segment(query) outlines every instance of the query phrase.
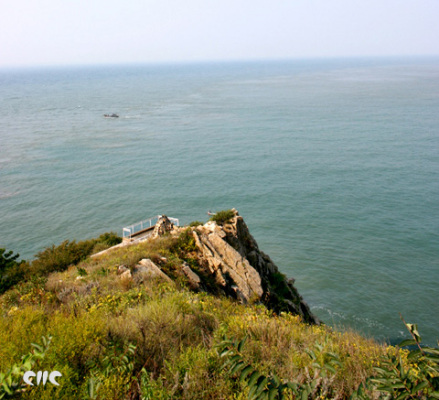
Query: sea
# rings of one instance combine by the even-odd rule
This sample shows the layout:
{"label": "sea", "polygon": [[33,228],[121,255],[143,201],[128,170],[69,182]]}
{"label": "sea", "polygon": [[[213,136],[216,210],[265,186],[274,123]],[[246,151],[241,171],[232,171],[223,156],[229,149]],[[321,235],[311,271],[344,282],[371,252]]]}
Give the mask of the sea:
{"label": "sea", "polygon": [[[82,66],[0,69],[0,247],[19,253],[21,259],[31,260],[40,250],[63,241],[88,239],[111,230],[121,235],[123,227],[159,214],[180,219],[180,224],[208,220],[207,212],[235,207],[244,218],[261,250],[270,255],[283,273],[296,279],[296,286],[313,311],[325,323],[338,329],[356,330],[369,337],[394,344],[409,336],[401,319],[417,324],[424,343],[436,346],[439,333],[439,58],[373,58],[230,62],[178,64]],[[120,118],[104,118],[106,114],[117,113]]]}

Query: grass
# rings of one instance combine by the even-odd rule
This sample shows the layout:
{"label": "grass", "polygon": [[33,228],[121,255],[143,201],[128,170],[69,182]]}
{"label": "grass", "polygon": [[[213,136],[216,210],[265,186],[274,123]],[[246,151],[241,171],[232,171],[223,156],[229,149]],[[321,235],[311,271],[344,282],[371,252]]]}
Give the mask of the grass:
{"label": "grass", "polygon": [[248,337],[242,356],[262,373],[269,375],[273,370],[280,379],[304,383],[311,381],[316,371],[316,360],[323,362],[327,352],[336,354],[341,363],[327,381],[329,394],[340,399],[347,399],[365,378],[370,376],[380,361],[380,357],[399,352],[395,347],[386,347],[352,332],[337,332],[325,326],[311,326],[302,322],[299,317],[286,313],[275,314],[259,304],[247,305],[239,304],[228,298],[193,292],[186,288],[183,279],[170,283],[155,279],[127,284],[117,275],[118,266],[122,264],[131,269],[141,258],[150,258],[171,274],[175,274],[188,252],[193,251],[193,244],[187,230],[178,238],[167,236],[125,248],[120,248],[96,258],[87,258],[52,274],[44,279],[22,282],[0,297],[0,371],[4,372],[20,362],[21,357],[32,350],[32,343],[39,342],[42,336],[51,336],[51,343],[43,359],[38,360],[33,370],[58,370],[64,375],[58,379],[60,386],[26,387],[20,395],[22,399],[126,399],[135,398],[154,399],[247,399],[248,388],[224,368],[224,361],[217,350],[225,335],[238,340]]}

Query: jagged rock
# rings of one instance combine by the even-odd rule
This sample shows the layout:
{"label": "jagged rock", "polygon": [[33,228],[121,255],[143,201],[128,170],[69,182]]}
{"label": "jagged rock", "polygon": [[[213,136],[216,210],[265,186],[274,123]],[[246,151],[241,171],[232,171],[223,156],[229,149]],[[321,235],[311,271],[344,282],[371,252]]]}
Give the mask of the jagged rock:
{"label": "jagged rock", "polygon": [[276,312],[287,311],[301,316],[305,322],[314,323],[319,323],[318,319],[314,316],[294,286],[294,279],[289,279],[279,272],[278,268],[268,255],[259,250],[258,244],[250,233],[243,219],[234,209],[235,215],[230,221],[219,227],[215,222],[211,221],[202,226],[192,228],[192,232],[198,252],[198,260],[206,273],[214,277],[217,284],[222,288],[224,292],[245,303],[251,300],[259,300]]}
{"label": "jagged rock", "polygon": [[200,286],[201,280],[199,276],[191,269],[187,263],[183,263],[182,270],[188,279],[189,280],[189,284],[195,289],[198,289]]}
{"label": "jagged rock", "polygon": [[156,238],[163,235],[168,232],[172,231],[174,227],[174,224],[168,219],[166,215],[162,215],[159,219],[154,228],[153,232],[151,236],[152,238]]}
{"label": "jagged rock", "polygon": [[224,240],[226,236],[220,227],[213,223],[208,223],[198,229],[193,231],[195,242],[201,253],[200,258],[201,265],[205,266],[215,277],[218,284],[222,286],[226,292],[230,292],[239,293],[239,297],[242,301],[246,302],[255,297],[261,298],[263,291],[260,276],[257,272],[243,256]]}
{"label": "jagged rock", "polygon": [[133,269],[133,274],[136,280],[142,281],[143,279],[160,278],[170,282],[172,281],[156,264],[149,259],[142,259]]}

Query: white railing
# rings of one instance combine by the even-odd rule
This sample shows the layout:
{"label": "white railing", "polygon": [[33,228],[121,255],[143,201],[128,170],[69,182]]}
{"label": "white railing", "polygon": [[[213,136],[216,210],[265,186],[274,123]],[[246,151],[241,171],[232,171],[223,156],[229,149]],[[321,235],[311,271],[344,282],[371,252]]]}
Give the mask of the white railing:
{"label": "white railing", "polygon": [[[163,215],[158,215],[145,220],[144,220],[123,228],[123,238],[130,238],[137,233],[145,230],[150,228],[154,226],[162,216]],[[169,217],[168,218],[174,225],[179,226],[179,220],[175,218]]]}
{"label": "white railing", "polygon": [[179,219],[171,217],[168,217],[168,218],[170,221],[171,222],[176,226],[179,226]]}

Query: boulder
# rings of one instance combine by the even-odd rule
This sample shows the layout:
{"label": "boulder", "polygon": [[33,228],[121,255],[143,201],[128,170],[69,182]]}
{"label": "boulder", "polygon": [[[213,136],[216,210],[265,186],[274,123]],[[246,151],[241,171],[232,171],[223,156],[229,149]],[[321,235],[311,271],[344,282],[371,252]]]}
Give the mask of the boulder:
{"label": "boulder", "polygon": [[157,222],[154,228],[153,232],[151,236],[152,238],[156,238],[165,234],[172,231],[174,227],[174,224],[170,221],[166,215],[162,215]]}
{"label": "boulder", "polygon": [[123,281],[128,281],[132,280],[132,275],[130,270],[128,268],[126,271],[122,272],[119,278]]}
{"label": "boulder", "polygon": [[144,279],[159,278],[172,283],[172,280],[153,262],[149,259],[142,259],[133,269],[133,274],[135,279],[139,281],[143,281]]}

